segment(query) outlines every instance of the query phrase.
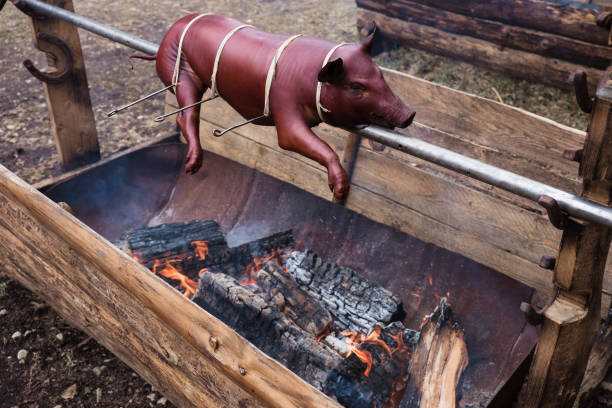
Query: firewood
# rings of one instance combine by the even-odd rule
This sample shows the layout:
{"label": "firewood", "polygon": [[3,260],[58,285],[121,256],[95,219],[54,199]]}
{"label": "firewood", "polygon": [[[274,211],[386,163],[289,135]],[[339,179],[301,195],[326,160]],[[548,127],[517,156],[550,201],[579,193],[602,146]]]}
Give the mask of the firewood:
{"label": "firewood", "polygon": [[197,279],[198,272],[203,268],[213,265],[231,262],[232,253],[218,224],[214,221],[192,221],[181,223],[164,224],[151,227],[139,227],[126,234],[128,246],[131,252],[138,260],[142,264],[152,270],[156,261],[163,263],[169,260],[176,259],[173,265],[178,268],[191,279]]}
{"label": "firewood", "polygon": [[468,355],[463,330],[454,319],[446,298],[442,298],[439,305],[433,313],[429,316],[421,330],[419,342],[414,353],[410,369],[410,382],[399,408],[452,408],[456,406],[459,381],[462,373],[468,365]]}
{"label": "firewood", "polygon": [[234,278],[222,273],[204,272],[200,279],[200,285],[193,301],[223,321],[263,351],[283,364],[299,376],[317,388],[322,389],[329,372],[340,363],[341,356],[291,321],[271,303],[267,301],[251,287],[242,285]]}
{"label": "firewood", "polygon": [[311,251],[301,252],[296,251],[291,254],[286,264],[289,273],[300,286],[304,290],[326,307],[334,317],[338,326],[343,330],[368,333],[375,324],[387,325],[392,322],[401,320],[405,315],[402,304],[399,298],[386,289],[362,278],[354,271],[323,260]]}
{"label": "firewood", "polygon": [[[264,294],[265,300],[276,304],[279,309],[283,313],[300,327],[316,337],[329,330],[332,320],[330,313],[298,286],[296,282],[276,263],[271,261],[266,264],[263,269],[259,271],[256,277],[257,286]],[[279,306],[279,301],[282,302]]]}
{"label": "firewood", "polygon": [[239,246],[230,248],[218,224],[213,220],[163,224],[151,227],[146,226],[137,228],[127,233],[117,243],[119,247],[130,252],[142,264],[151,269],[156,265],[162,266],[168,262],[191,280],[197,280],[198,276],[204,268],[224,272],[238,278],[244,274],[244,269],[253,262],[254,258],[263,257],[277,250],[292,247],[294,243],[291,231],[283,232],[249,242]]}

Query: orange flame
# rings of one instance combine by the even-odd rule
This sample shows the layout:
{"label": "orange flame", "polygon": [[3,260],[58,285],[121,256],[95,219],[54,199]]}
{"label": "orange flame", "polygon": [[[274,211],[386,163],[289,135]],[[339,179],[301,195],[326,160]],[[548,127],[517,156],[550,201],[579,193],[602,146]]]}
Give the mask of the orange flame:
{"label": "orange flame", "polygon": [[377,325],[368,336],[361,332],[357,333],[350,331],[345,331],[341,333],[343,336],[348,337],[347,342],[349,349],[349,351],[346,356],[347,359],[351,354],[355,354],[359,358],[362,363],[366,364],[366,369],[363,374],[368,377],[372,367],[373,360],[370,352],[357,348],[363,343],[375,344],[381,347],[392,357],[393,352],[387,344],[383,340],[379,338],[382,330],[380,326]]}
{"label": "orange flame", "polygon": [[433,286],[433,280],[431,274],[428,278],[428,282],[430,286]]}
{"label": "orange flame", "polygon": [[198,284],[180,272],[180,268],[176,267],[173,263],[179,262],[183,259],[179,257],[174,257],[165,261],[161,270],[157,270],[162,266],[162,261],[158,259],[155,260],[152,270],[154,274],[159,274],[169,279],[178,280],[182,288],[185,289],[184,295],[187,297],[193,296],[197,290]]}
{"label": "orange flame", "polygon": [[[246,267],[245,270],[247,277],[248,281],[254,280],[255,276],[259,270],[261,270],[264,264],[269,261],[274,260],[277,264],[281,265],[283,264],[282,257],[282,252],[279,248],[271,253],[263,257],[257,257],[253,259],[251,264]],[[284,268],[285,271],[288,275],[288,269]]]}
{"label": "orange flame", "polygon": [[206,272],[209,270],[206,266],[205,268],[202,268],[198,273],[198,277],[200,277]]}
{"label": "orange flame", "polygon": [[254,279],[250,279],[252,280],[249,280],[240,284],[243,286],[252,285],[257,285],[257,283]]}
{"label": "orange flame", "polygon": [[209,252],[208,244],[209,240],[206,240],[202,241],[194,241],[190,244],[194,247],[194,251],[196,258],[202,261],[205,260],[205,259]]}

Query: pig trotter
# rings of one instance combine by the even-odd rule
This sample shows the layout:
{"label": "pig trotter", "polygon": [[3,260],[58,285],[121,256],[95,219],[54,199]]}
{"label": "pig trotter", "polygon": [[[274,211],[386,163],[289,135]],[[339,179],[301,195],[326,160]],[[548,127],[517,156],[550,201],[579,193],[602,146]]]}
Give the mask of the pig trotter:
{"label": "pig trotter", "polygon": [[333,162],[327,167],[328,173],[328,181],[330,189],[333,193],[335,200],[340,200],[344,199],[347,195],[350,187],[347,174],[343,167],[342,167],[337,159]]}

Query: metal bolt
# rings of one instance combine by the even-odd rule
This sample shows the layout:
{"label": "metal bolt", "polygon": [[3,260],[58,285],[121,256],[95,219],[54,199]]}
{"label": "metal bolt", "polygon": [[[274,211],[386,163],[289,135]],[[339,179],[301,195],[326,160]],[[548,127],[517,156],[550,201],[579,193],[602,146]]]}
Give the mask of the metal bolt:
{"label": "metal bolt", "polygon": [[244,376],[246,375],[246,371],[243,367],[239,367],[239,369],[240,375]]}
{"label": "metal bolt", "polygon": [[219,342],[218,341],[215,337],[211,336],[210,336],[209,340],[209,344],[213,350],[214,351],[216,351],[219,346]]}

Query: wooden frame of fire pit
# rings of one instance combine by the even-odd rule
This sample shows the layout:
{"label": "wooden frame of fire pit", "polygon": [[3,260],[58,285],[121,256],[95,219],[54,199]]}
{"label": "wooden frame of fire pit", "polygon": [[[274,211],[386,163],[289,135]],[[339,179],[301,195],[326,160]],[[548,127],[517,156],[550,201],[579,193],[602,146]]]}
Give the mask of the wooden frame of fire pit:
{"label": "wooden frame of fire pit", "polygon": [[[179,406],[209,406],[331,407],[338,405],[253,346],[220,321],[205,312],[33,188],[0,166],[0,247],[4,271],[41,296],[66,319],[102,343]],[[597,285],[596,265],[580,262],[575,236],[593,237],[606,231],[587,232],[580,226],[566,231],[561,248],[561,265],[571,264],[571,274],[559,267],[554,272],[538,267],[540,256],[557,253],[561,233],[551,226],[544,210],[531,202],[390,149],[385,149],[340,130],[322,125],[318,132],[340,155],[353,172],[351,192],[345,206],[378,221],[466,256],[552,296],[554,287],[566,293],[573,302],[585,291],[598,300],[602,287]],[[560,158],[566,149],[581,149],[586,139],[586,134],[521,110],[388,70],[384,73],[391,87],[420,114],[407,133],[574,193],[583,191],[576,163]],[[221,101],[203,108],[201,131],[204,148],[291,183],[318,196],[330,198],[324,170],[299,156],[278,148],[273,128],[247,126],[218,140],[208,136],[213,127],[224,127],[237,121],[237,114]],[[562,339],[563,326],[573,323],[545,319],[545,330],[532,368],[530,406],[545,406],[559,401],[542,399],[545,390],[554,391],[563,383],[583,376],[578,372],[571,379],[559,374],[584,366],[599,316],[599,301],[586,304],[589,325],[573,330],[569,339]],[[592,199],[607,203],[607,175],[599,171],[608,159],[609,119],[612,84],[604,84],[595,105],[581,174],[590,179],[585,194]],[[602,310],[609,309],[612,280],[609,261],[603,284]],[[590,253],[604,258],[609,248],[590,245]],[[571,345],[571,337],[586,336],[586,341]],[[176,108],[173,98],[167,99],[167,111]],[[560,352],[571,357],[554,360]]]}

